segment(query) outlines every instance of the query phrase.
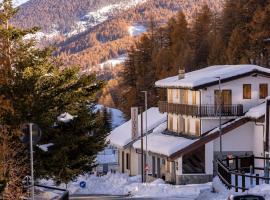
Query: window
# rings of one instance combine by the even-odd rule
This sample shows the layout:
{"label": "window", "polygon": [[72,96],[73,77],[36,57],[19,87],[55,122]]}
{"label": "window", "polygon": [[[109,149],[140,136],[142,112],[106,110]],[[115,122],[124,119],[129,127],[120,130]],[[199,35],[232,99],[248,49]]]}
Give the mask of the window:
{"label": "window", "polygon": [[122,160],[122,164],[121,162],[122,166],[122,173],[125,173],[124,164],[124,159],[125,155],[124,157],[124,151],[122,151],[122,156],[121,154]]}
{"label": "window", "polygon": [[251,99],[251,84],[244,84],[243,87],[243,99]]}
{"label": "window", "polygon": [[195,105],[196,105],[196,94],[197,92],[196,91],[192,91],[192,104]]}
{"label": "window", "polygon": [[153,177],[156,177],[156,160],[155,156],[152,156],[152,173]]}
{"label": "window", "polygon": [[129,170],[130,170],[130,156],[128,152],[126,155],[126,169]]}
{"label": "window", "polygon": [[260,92],[259,97],[260,95],[260,99],[265,99],[268,95],[268,84],[260,84],[259,86]]}
{"label": "window", "polygon": [[203,144],[203,146],[190,153],[184,155],[183,158],[183,174],[194,174],[205,173],[205,147]]}
{"label": "window", "polygon": [[173,90],[172,89],[168,89],[168,103],[172,103],[173,101]]}
{"label": "window", "polygon": [[196,136],[200,136],[200,120],[196,120],[196,126],[195,124],[196,128],[195,126]]}

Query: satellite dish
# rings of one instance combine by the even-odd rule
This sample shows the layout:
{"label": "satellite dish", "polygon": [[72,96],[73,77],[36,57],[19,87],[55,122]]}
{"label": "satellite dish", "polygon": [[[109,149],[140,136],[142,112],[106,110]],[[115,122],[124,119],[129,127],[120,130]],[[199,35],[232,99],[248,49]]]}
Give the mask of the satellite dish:
{"label": "satellite dish", "polygon": [[30,143],[30,126],[32,126],[32,136],[33,144],[37,144],[40,140],[41,138],[42,132],[40,128],[37,124],[31,123],[27,123],[29,124],[24,124],[22,127],[23,136],[21,137],[21,141],[24,143]]}

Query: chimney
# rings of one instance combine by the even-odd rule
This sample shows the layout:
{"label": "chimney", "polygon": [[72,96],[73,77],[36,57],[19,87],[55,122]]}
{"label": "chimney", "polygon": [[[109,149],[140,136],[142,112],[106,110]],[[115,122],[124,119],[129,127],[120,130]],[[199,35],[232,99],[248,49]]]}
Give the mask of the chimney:
{"label": "chimney", "polygon": [[185,78],[185,69],[181,68],[179,68],[178,79],[180,80]]}

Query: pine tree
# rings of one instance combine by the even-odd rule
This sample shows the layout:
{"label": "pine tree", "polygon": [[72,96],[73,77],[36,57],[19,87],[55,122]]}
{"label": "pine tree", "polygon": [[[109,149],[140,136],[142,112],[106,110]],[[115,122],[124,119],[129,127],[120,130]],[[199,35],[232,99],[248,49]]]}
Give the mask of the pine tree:
{"label": "pine tree", "polygon": [[[35,146],[35,169],[37,177],[50,177],[60,182],[61,181],[67,182],[74,179],[77,175],[90,172],[95,162],[95,155],[105,147],[105,138],[107,133],[102,126],[102,122],[94,111],[97,93],[103,86],[103,81],[98,81],[94,75],[79,74],[79,67],[69,67],[62,69],[61,64],[56,58],[52,57],[52,52],[50,48],[40,49],[36,48],[35,41],[31,39],[25,39],[25,34],[34,33],[37,29],[23,30],[14,27],[8,23],[10,18],[17,12],[12,8],[12,4],[11,0],[4,0],[0,7],[0,63],[1,77],[0,94],[2,95],[0,101],[3,99],[10,104],[11,109],[0,109],[1,113],[1,123],[13,130],[19,130],[22,124],[30,122],[37,123],[40,127],[43,133],[43,137],[40,143],[53,143],[52,151],[42,152]],[[65,112],[67,112],[74,116],[74,120],[66,124],[57,122],[57,116]],[[19,146],[20,143],[18,131],[9,131],[14,142]],[[16,149],[17,153],[24,152],[23,147]],[[28,153],[21,155],[27,158]],[[10,182],[10,178],[8,174],[7,180]],[[58,126],[53,126],[56,122]],[[13,161],[13,157],[9,158]]]}
{"label": "pine tree", "polygon": [[207,64],[207,60],[210,50],[209,35],[211,31],[212,25],[212,13],[208,6],[204,5],[201,9],[199,13],[197,15],[191,29],[192,38],[191,41],[193,53],[193,57],[194,63],[191,67],[192,70],[199,68],[205,67],[209,64]]}

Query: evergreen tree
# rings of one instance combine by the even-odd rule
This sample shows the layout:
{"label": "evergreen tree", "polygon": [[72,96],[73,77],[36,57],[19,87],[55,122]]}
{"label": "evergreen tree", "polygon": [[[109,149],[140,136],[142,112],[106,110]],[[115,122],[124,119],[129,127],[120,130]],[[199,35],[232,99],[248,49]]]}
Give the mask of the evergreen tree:
{"label": "evergreen tree", "polygon": [[[79,68],[75,67],[61,69],[61,63],[56,59],[52,57],[52,52],[49,48],[40,49],[36,48],[35,41],[31,39],[25,39],[25,34],[34,33],[37,29],[23,30],[16,28],[9,24],[10,18],[16,13],[16,9],[12,8],[12,4],[11,0],[5,0],[0,5],[0,68],[1,72],[0,99],[10,104],[11,109],[0,109],[1,113],[1,124],[13,128],[10,130],[19,130],[22,124],[30,122],[37,123],[43,131],[43,138],[41,143],[54,143],[49,152],[42,152],[35,146],[35,167],[36,175],[43,177],[51,177],[58,181],[62,181],[67,182],[74,179],[78,175],[84,173],[89,172],[95,162],[95,155],[105,147],[105,138],[107,133],[102,126],[102,122],[94,111],[94,107],[96,100],[96,93],[102,88],[103,82],[96,80],[95,76],[83,74],[79,76]],[[60,123],[56,126],[54,126],[58,116],[66,111],[74,116],[74,120],[66,124]],[[10,136],[17,145],[21,144],[19,137],[18,131],[9,131]],[[24,152],[25,147],[17,148],[15,153]],[[6,179],[10,182],[10,175],[7,175]],[[14,161],[14,157],[10,157],[11,161]],[[21,155],[27,157],[28,153]],[[24,175],[23,170],[21,175]]]}

